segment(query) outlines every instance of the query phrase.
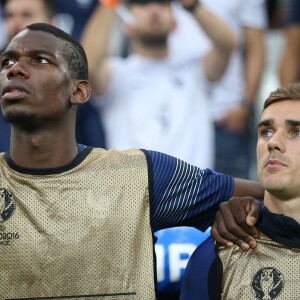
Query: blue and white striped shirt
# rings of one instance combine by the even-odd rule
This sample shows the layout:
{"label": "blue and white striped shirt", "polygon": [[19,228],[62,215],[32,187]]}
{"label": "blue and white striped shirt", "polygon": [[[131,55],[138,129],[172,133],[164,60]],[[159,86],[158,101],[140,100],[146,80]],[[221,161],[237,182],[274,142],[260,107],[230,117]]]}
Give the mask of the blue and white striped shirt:
{"label": "blue and white striped shirt", "polygon": [[159,152],[143,150],[147,158],[149,171],[149,185],[152,214],[152,228],[154,232],[161,229],[179,226],[192,226],[204,231],[211,226],[220,203],[227,200],[232,196],[234,184],[231,176],[224,175],[208,169],[202,169],[191,165],[176,158]]}

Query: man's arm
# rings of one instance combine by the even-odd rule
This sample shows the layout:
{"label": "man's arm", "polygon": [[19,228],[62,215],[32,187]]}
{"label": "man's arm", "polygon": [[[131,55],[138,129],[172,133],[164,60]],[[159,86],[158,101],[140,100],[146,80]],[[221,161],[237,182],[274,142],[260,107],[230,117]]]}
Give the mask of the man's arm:
{"label": "man's arm", "polygon": [[95,93],[99,95],[104,91],[108,84],[110,79],[110,69],[106,60],[108,56],[109,52],[110,36],[111,38],[112,29],[116,19],[116,14],[114,9],[111,9],[103,5],[98,5],[98,6],[91,17],[87,23],[83,32],[81,41],[82,45],[85,50],[87,56],[89,68],[89,75],[92,88]]}
{"label": "man's arm", "polygon": [[230,56],[233,50],[237,45],[237,39],[227,23],[218,18],[218,17],[200,4],[202,3],[197,0],[180,0],[183,7],[191,13],[195,18],[198,22],[201,27],[212,42],[213,45],[211,50],[206,54],[204,61],[204,72],[207,78],[212,81],[218,80],[223,74],[226,69]]}
{"label": "man's arm", "polygon": [[260,184],[254,181],[238,179],[234,179],[230,176],[221,174],[208,169],[202,170],[178,159],[159,152],[151,151],[144,151],[146,155],[149,167],[153,176],[153,184],[150,188],[152,212],[152,228],[154,231],[169,227],[186,226],[193,226],[203,231],[205,231],[213,222],[220,203],[225,201],[233,196],[240,197],[249,195],[255,197],[262,198],[264,192]]}
{"label": "man's arm", "polygon": [[249,119],[253,110],[255,103],[256,98],[264,68],[265,62],[265,51],[264,34],[264,30],[262,29],[251,27],[244,27],[245,47],[245,87],[242,100],[239,106],[237,106],[227,112],[223,119],[219,121],[219,124],[225,126],[229,130],[233,132],[240,132],[245,130],[248,125]]}
{"label": "man's arm", "polygon": [[295,24],[287,27],[285,33],[285,43],[280,63],[280,68],[279,70],[280,82],[283,87],[289,83],[293,83],[299,79],[300,57],[300,24]]}
{"label": "man's arm", "polygon": [[229,201],[221,203],[219,211],[216,214],[215,220],[211,232],[214,237],[219,244],[229,247],[233,245],[233,243],[239,245],[244,250],[257,247],[255,239],[259,237],[259,233],[253,225],[258,221],[261,210],[261,201],[255,199],[263,199],[264,193],[264,189],[258,182],[240,179],[234,179],[234,185],[233,196]]}

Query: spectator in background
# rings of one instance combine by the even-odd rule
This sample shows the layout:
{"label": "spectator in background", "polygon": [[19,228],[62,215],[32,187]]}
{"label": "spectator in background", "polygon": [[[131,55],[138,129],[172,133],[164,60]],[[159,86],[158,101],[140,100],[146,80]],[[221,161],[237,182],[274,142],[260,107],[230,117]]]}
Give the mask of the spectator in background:
{"label": "spectator in background", "polygon": [[281,85],[285,86],[286,84],[294,82],[299,80],[300,62],[300,0],[290,0],[288,7],[288,15],[286,20],[285,37],[285,42],[280,63],[280,68],[279,73],[280,81]]}
{"label": "spectator in background", "polygon": [[99,3],[98,0],[69,0],[65,1],[59,0],[51,0],[56,4],[57,10],[56,19],[58,23],[60,28],[72,35],[75,39],[79,41],[81,37],[82,32],[88,20]]}
{"label": "spectator in background", "polygon": [[175,29],[176,25],[172,12],[170,1],[140,0],[131,0],[128,5],[136,21],[134,25],[124,24],[125,30],[131,40],[133,52],[126,59],[118,57],[107,58],[107,46],[111,37],[109,29],[114,22],[115,11],[102,6],[98,8],[98,12],[93,15],[86,27],[82,42],[88,56],[91,70],[90,76],[95,91],[101,94],[103,123],[105,128],[108,148],[126,149],[131,147],[144,148],[150,148],[176,156],[190,163],[207,167],[212,166],[213,152],[213,134],[209,108],[209,102],[206,90],[210,81],[218,80],[225,70],[231,53],[236,44],[234,35],[227,25],[216,17],[194,0],[185,0],[180,2],[183,6],[195,19],[212,41],[213,45],[210,51],[201,59],[189,58],[184,61],[174,61],[168,54],[168,38],[171,32]]}
{"label": "spectator in background", "polygon": [[[41,22],[58,26],[55,18],[57,10],[53,0],[2,0],[4,16],[4,22],[7,38],[7,42],[20,31],[28,25],[32,23]],[[98,113],[91,103],[87,103],[78,109],[78,116],[76,126],[76,137],[78,142],[84,144],[97,147],[105,147],[104,134],[102,125],[99,118]],[[0,153],[9,150],[10,138],[10,125],[4,121],[2,113],[0,110],[0,133],[1,137],[0,142]]]}
{"label": "spectator in background", "polygon": [[[251,136],[250,123],[254,109],[256,98],[264,68],[265,55],[264,50],[264,31],[267,26],[267,19],[266,4],[265,0],[253,0],[249,1],[231,0],[227,1],[219,0],[201,0],[201,5],[210,10],[229,25],[234,32],[238,39],[238,46],[234,51],[231,57],[227,68],[222,78],[213,86],[209,97],[211,105],[215,127],[215,169],[221,172],[244,178],[249,178],[249,172],[251,164],[250,148]],[[195,37],[180,34],[178,37],[174,34],[171,45],[173,52],[179,52],[184,53],[184,48],[182,45],[195,43]],[[210,42],[203,32],[198,34],[197,42],[204,50]],[[190,24],[184,31],[194,30]]]}
{"label": "spectator in background", "polygon": [[56,8],[52,0],[2,0],[3,11],[4,15],[7,40],[8,42],[20,31],[29,24],[41,21],[54,25],[55,25],[54,17],[56,13]]}

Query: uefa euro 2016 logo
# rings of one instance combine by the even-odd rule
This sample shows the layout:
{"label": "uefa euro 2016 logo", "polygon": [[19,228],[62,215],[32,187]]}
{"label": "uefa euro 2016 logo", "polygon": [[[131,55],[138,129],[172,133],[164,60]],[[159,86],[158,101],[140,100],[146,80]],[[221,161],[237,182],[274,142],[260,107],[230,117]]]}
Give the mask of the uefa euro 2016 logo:
{"label": "uefa euro 2016 logo", "polygon": [[254,275],[254,276],[252,280],[252,291],[256,298],[257,299],[269,300],[274,299],[281,293],[284,287],[284,281],[282,273],[275,268],[273,267],[266,267],[261,269]]}
{"label": "uefa euro 2016 logo", "polygon": [[2,223],[8,220],[12,216],[15,211],[16,207],[16,205],[11,192],[10,193],[7,189],[1,188],[0,189],[0,223]]}

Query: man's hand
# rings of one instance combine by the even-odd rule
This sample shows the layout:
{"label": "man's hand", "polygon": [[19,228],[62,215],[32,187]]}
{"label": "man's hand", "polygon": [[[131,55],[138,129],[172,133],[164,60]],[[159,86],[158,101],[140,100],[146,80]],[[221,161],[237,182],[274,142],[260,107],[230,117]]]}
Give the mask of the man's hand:
{"label": "man's hand", "polygon": [[187,10],[191,12],[195,12],[194,11],[199,4],[199,0],[180,0],[181,5]]}
{"label": "man's hand", "polygon": [[230,247],[234,244],[238,245],[242,250],[247,250],[256,248],[257,243],[255,239],[259,237],[259,233],[254,226],[259,219],[261,212],[261,202],[251,197],[233,197],[220,205],[220,209],[216,216],[211,232],[217,243],[226,247]]}
{"label": "man's hand", "polygon": [[227,130],[238,133],[243,131],[247,128],[250,117],[251,116],[249,110],[245,107],[241,105],[234,108],[227,112],[225,116],[221,119],[216,122],[217,127],[218,126],[224,126]]}

